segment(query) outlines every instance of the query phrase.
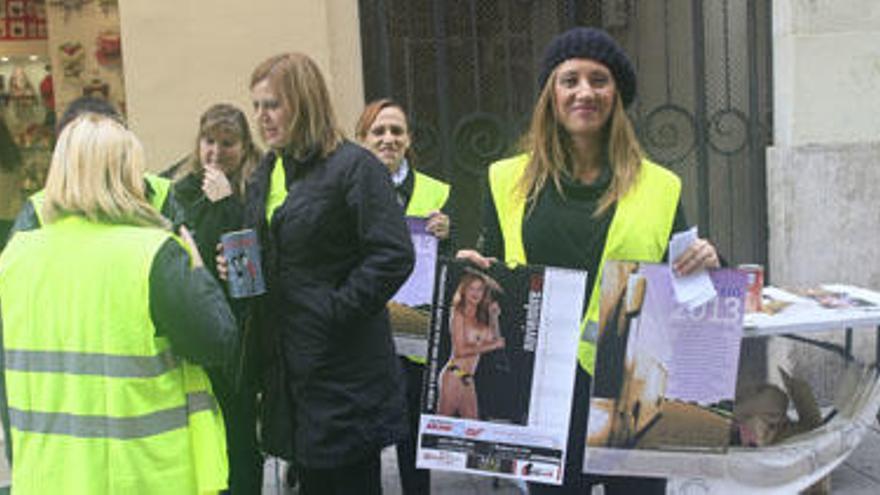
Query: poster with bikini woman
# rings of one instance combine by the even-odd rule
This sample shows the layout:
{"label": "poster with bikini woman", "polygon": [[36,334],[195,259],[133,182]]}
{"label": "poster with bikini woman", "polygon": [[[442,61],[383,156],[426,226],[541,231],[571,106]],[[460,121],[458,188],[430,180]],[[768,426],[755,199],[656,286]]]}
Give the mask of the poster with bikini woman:
{"label": "poster with bikini woman", "polygon": [[559,485],[562,480],[576,362],[576,351],[586,283],[586,272],[537,266],[508,267],[497,263],[487,271],[481,271],[458,260],[442,259],[438,262],[428,342],[427,375],[424,383],[417,467],[507,477]]}

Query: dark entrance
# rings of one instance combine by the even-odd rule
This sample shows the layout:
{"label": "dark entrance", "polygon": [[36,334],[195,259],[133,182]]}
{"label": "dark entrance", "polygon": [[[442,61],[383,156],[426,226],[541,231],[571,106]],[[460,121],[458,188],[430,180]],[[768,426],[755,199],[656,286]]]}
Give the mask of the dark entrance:
{"label": "dark entrance", "polygon": [[536,70],[545,44],[558,32],[575,25],[599,26],[609,31],[629,52],[639,74],[638,96],[630,111],[648,156],[678,173],[684,183],[683,200],[689,221],[700,225],[701,233],[710,237],[730,263],[766,262],[767,233],[764,153],[772,138],[771,37],[770,0],[359,0],[366,99],[391,96],[405,104],[413,120],[418,168],[451,182],[460,244],[467,247],[475,243],[487,164],[513,153],[530,115],[537,91]]}

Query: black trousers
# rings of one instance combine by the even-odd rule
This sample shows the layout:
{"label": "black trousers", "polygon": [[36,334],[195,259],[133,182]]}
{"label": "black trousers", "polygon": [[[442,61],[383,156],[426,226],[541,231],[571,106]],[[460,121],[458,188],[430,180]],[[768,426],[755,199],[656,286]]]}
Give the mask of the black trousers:
{"label": "black trousers", "polygon": [[666,480],[661,478],[624,477],[591,475],[582,473],[583,457],[586,438],[586,430],[589,407],[590,375],[577,366],[575,390],[572,407],[566,458],[564,484],[557,486],[528,482],[530,495],[589,495],[593,486],[603,484],[606,495],[664,495],[666,491]]}
{"label": "black trousers", "polygon": [[414,362],[404,357],[399,357],[404,376],[407,409],[408,437],[396,444],[397,461],[402,487],[402,494],[407,495],[430,495],[430,471],[426,469],[419,469],[415,467],[418,438],[419,419],[421,404],[421,392],[426,366]]}
{"label": "black trousers", "polygon": [[371,454],[365,459],[356,463],[329,469],[314,469],[298,467],[299,483],[299,495],[347,495],[351,494],[374,495],[381,495],[382,491],[381,480],[380,451]]}
{"label": "black trousers", "polygon": [[227,493],[234,495],[242,495],[259,494],[262,490],[263,466],[263,458],[258,449],[256,433],[257,424],[256,403],[256,385],[245,379],[236,391],[220,370],[208,369],[214,392],[223,413],[227,442],[227,451],[229,463],[229,488]]}

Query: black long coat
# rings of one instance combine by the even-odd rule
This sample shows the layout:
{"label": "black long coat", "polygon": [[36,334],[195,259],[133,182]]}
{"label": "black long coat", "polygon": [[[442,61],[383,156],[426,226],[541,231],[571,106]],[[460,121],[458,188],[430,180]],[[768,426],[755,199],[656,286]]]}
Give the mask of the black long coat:
{"label": "black long coat", "polygon": [[[337,467],[356,462],[405,436],[405,408],[397,363],[385,305],[410,273],[414,260],[411,242],[386,169],[369,151],[346,141],[324,160],[314,156],[301,162],[285,156],[284,165],[288,197],[267,222],[266,199],[276,155],[271,151],[263,160],[246,188],[245,225],[256,228],[261,240],[268,295],[258,303],[255,327],[263,342],[261,358],[270,381],[278,376],[276,364],[281,360],[292,402],[290,417],[263,417],[264,424],[288,425],[293,436],[293,455],[297,464],[316,469]],[[277,434],[277,430],[263,432],[264,436]]]}

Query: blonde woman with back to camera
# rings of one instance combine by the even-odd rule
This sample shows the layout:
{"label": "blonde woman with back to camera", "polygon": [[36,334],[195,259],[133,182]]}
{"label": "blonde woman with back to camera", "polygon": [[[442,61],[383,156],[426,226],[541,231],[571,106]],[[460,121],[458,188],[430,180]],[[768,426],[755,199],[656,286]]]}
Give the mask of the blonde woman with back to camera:
{"label": "blonde woman with back to camera", "polygon": [[169,223],[147,202],[143,177],[144,154],[136,137],[113,119],[86,112],[67,126],[59,137],[48,176],[42,213],[47,224],[41,229],[17,233],[0,256],[0,301],[3,341],[2,413],[11,445],[12,483],[16,493],[149,494],[214,494],[226,488],[226,456],[222,419],[202,365],[226,366],[235,352],[237,329],[220,287],[203,266],[190,235],[183,229],[182,240],[168,231]]}

